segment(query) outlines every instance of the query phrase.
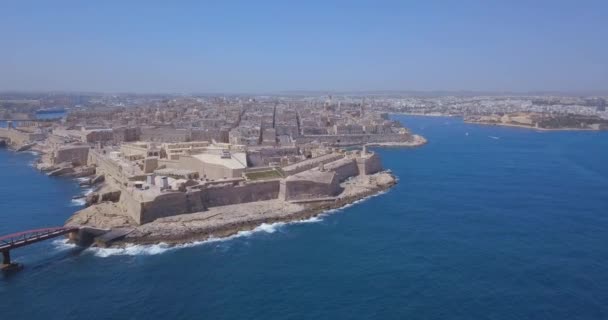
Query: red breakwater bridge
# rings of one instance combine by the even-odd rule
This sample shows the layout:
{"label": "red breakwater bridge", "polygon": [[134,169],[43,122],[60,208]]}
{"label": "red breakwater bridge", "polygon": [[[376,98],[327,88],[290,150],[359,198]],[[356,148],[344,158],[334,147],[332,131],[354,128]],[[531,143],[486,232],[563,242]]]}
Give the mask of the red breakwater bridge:
{"label": "red breakwater bridge", "polygon": [[3,236],[0,237],[0,251],[3,257],[2,264],[2,268],[4,268],[13,265],[11,261],[10,251],[14,249],[67,234],[73,232],[78,232],[80,228],[78,227],[55,227],[53,228],[46,228],[24,231]]}
{"label": "red breakwater bridge", "polygon": [[127,234],[129,230],[117,230],[113,231],[88,227],[74,226],[67,226],[65,227],[57,227],[37,229],[24,231],[3,236],[0,236],[0,251],[2,254],[2,264],[0,264],[0,270],[9,270],[19,266],[11,261],[10,251],[18,248],[65,235],[69,236],[70,240],[79,245],[84,246],[90,245],[93,241],[99,238],[109,242]]}

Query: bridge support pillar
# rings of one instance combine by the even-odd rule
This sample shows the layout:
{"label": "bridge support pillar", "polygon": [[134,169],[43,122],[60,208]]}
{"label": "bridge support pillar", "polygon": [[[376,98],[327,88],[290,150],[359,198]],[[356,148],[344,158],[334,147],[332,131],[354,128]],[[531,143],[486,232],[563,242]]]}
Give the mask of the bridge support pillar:
{"label": "bridge support pillar", "polygon": [[2,264],[5,265],[9,265],[11,264],[10,251],[6,250],[8,251],[2,251],[3,260]]}

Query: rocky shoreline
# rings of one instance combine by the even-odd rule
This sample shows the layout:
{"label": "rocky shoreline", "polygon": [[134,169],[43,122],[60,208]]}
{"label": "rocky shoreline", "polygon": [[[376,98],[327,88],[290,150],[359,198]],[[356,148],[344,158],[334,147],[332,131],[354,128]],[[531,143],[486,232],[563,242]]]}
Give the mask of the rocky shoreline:
{"label": "rocky shoreline", "polygon": [[[96,175],[95,168],[90,166],[77,166],[67,163],[52,165],[49,159],[49,152],[44,144],[38,143],[28,147],[29,151],[37,153],[36,168],[50,176],[62,176],[72,178],[89,178],[79,184],[91,187],[96,190],[85,197],[87,207],[76,212],[66,221],[65,226],[74,225],[113,230],[130,230],[123,238],[104,244],[113,247],[122,247],[135,244],[149,245],[161,243],[175,245],[220,238],[230,237],[240,232],[253,230],[261,225],[282,222],[286,223],[306,220],[328,212],[334,209],[338,209],[365,198],[376,195],[389,189],[397,183],[397,179],[389,170],[369,175],[356,176],[340,184],[343,190],[337,197],[326,199],[318,199],[313,201],[291,202],[276,199],[208,208],[206,211],[185,214],[158,219],[150,223],[138,225],[129,218],[115,200],[108,200],[107,194],[114,195],[115,188],[101,176]],[[379,147],[415,147],[427,144],[427,139],[415,134],[413,139],[407,142],[370,144]]]}
{"label": "rocky shoreline", "polygon": [[413,135],[411,140],[410,140],[403,142],[398,142],[368,143],[367,146],[382,147],[419,147],[424,145],[428,143],[427,139],[422,136],[418,135]]}
{"label": "rocky shoreline", "polygon": [[65,225],[85,225],[104,228],[134,228],[123,239],[111,243],[111,247],[122,247],[134,244],[142,244],[146,245],[163,243],[173,245],[188,243],[232,236],[239,232],[252,230],[263,224],[268,224],[280,222],[293,222],[309,219],[334,209],[338,209],[362,199],[372,196],[387,190],[396,184],[397,180],[390,172],[383,172],[365,177],[357,177],[343,183],[344,192],[335,199],[310,203],[295,203],[276,200],[269,200],[210,208],[206,211],[164,218],[136,227],[110,203],[103,203],[86,208],[76,213],[67,221]]}

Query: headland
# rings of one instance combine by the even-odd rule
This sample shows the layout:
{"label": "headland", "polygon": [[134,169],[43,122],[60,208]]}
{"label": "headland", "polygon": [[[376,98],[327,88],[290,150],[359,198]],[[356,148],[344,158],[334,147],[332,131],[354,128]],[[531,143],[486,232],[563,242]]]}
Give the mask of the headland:
{"label": "headland", "polygon": [[468,116],[464,117],[464,121],[468,123],[490,125],[506,126],[551,131],[566,131],[589,130],[595,131],[602,130],[608,130],[608,119],[603,119],[596,116],[590,116],[571,114],[550,114],[523,112],[518,113],[485,115],[479,116]]}
{"label": "headland", "polygon": [[50,176],[77,177],[82,185],[92,188],[93,192],[85,197],[86,207],[69,218],[65,225],[111,230],[115,236],[100,236],[94,241],[97,246],[121,245],[125,243],[180,243],[226,236],[256,227],[263,223],[284,222],[307,219],[329,210],[341,207],[388,189],[397,183],[396,177],[383,167],[380,156],[367,146],[414,147],[427,143],[423,137],[412,133],[398,122],[390,120],[387,113],[377,111],[364,101],[337,102],[302,99],[243,99],[239,97],[228,100],[182,98],[127,107],[94,107],[69,110],[63,120],[53,121],[20,120],[7,122],[6,128],[0,128],[0,136],[10,148],[20,151],[31,150],[41,154],[36,167]]}

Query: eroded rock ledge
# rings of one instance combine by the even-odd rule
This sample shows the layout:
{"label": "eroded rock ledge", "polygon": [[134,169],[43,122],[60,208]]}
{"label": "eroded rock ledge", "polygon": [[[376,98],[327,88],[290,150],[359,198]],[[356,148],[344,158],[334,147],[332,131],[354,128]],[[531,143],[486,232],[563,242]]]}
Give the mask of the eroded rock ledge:
{"label": "eroded rock ledge", "polygon": [[66,225],[86,225],[101,228],[120,228],[131,227],[135,229],[122,240],[113,244],[119,246],[129,243],[144,244],[163,243],[176,244],[204,240],[209,238],[226,237],[241,231],[250,230],[264,223],[287,222],[307,219],[332,209],[338,208],[361,199],[378,193],[388,189],[396,184],[396,178],[389,172],[385,171],[371,175],[356,176],[340,184],[343,190],[339,196],[332,198],[301,202],[276,199],[209,208],[205,211],[162,218],[158,219],[153,222],[138,226],[126,215],[118,203],[104,202],[90,206],[76,213],[67,221]]}

